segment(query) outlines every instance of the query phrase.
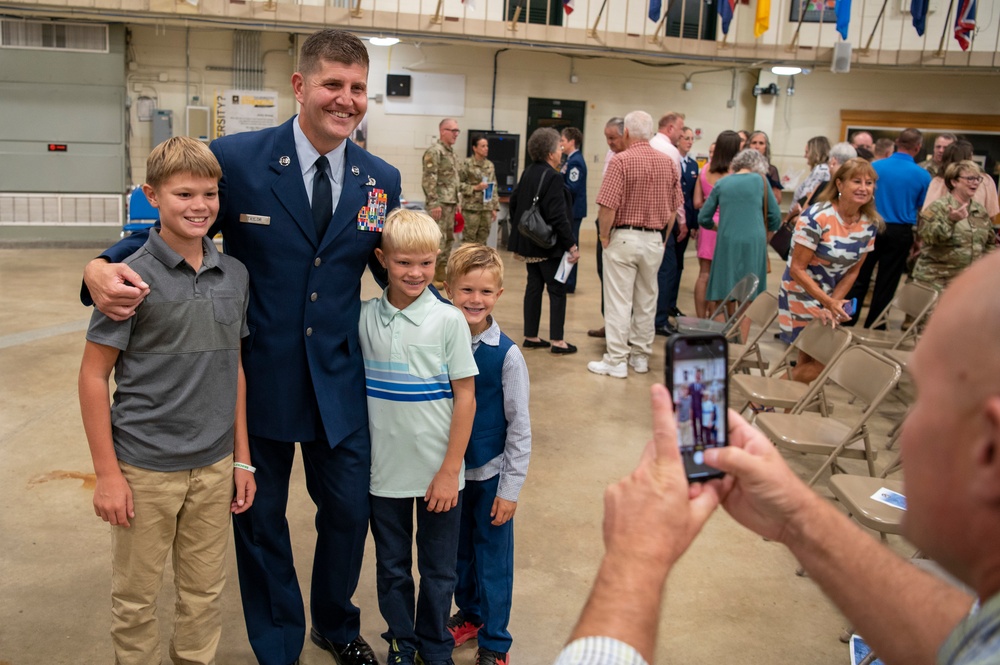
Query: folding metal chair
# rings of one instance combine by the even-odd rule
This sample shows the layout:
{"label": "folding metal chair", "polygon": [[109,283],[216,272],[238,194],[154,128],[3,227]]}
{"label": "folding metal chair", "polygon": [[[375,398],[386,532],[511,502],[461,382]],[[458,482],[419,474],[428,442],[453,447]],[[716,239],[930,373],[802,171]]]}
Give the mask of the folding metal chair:
{"label": "folding metal chair", "polygon": [[[764,334],[778,316],[778,299],[772,294],[765,292],[758,295],[747,309],[743,318],[756,327],[756,331],[742,344],[733,342],[729,344],[729,375],[739,372],[749,373],[750,368],[757,368],[763,375],[769,365],[763,357],[759,343]],[[738,330],[741,322],[737,322],[733,328]]]}
{"label": "folding metal chair", "polygon": [[[867,423],[900,378],[901,370],[898,365],[887,358],[865,347],[853,346],[841,354],[829,367],[825,377],[814,382],[809,393],[791,413],[760,413],[755,422],[758,428],[780,448],[798,453],[826,455],[826,459],[808,482],[811,487],[828,467],[837,472],[843,472],[837,461],[841,458],[865,459],[870,476],[875,476],[874,462],[878,453],[872,447]],[[836,384],[869,406],[851,423],[811,413],[802,413],[802,407],[822,391],[827,383]]]}
{"label": "folding metal chair", "polygon": [[[939,297],[939,292],[931,286],[915,281],[910,281],[900,286],[893,300],[873,322],[870,328],[853,328],[854,343],[874,348],[898,349],[914,345],[921,329]],[[889,319],[897,312],[901,312],[913,319],[906,330],[888,330]],[[883,325],[887,326],[885,330],[875,329]]]}
{"label": "folding metal chair", "polygon": [[[755,273],[749,273],[737,282],[708,319],[702,319],[695,317],[676,317],[678,331],[683,334],[711,333],[729,335],[734,330],[739,330],[736,326],[745,311],[750,305],[752,297],[756,291],[760,280]],[[714,320],[720,316],[726,316],[726,307],[728,302],[736,302],[736,308],[731,316],[726,317],[724,321]]]}
{"label": "folding metal chair", "polygon": [[[825,416],[829,412],[823,391],[812,393],[811,386],[821,385],[834,360],[850,346],[852,335],[848,328],[825,326],[820,320],[814,320],[806,326],[766,376],[737,374],[730,377],[731,394],[738,392],[745,398],[737,412],[743,413],[751,403],[774,409],[790,409],[817,405]],[[791,364],[797,357],[799,350],[826,365],[824,369],[811,385],[791,380]],[[808,397],[811,404],[801,404]]]}

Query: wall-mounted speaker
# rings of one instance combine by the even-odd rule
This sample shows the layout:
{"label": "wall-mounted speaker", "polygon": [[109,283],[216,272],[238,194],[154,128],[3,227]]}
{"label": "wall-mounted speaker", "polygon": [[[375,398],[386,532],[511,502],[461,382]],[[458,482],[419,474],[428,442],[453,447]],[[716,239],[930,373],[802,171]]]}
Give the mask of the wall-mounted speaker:
{"label": "wall-mounted speaker", "polygon": [[851,65],[852,47],[849,42],[842,41],[836,43],[834,47],[833,59],[831,65],[831,71],[834,73],[849,73]]}
{"label": "wall-mounted speaker", "polygon": [[406,75],[387,74],[387,84],[386,88],[388,96],[401,97],[407,97],[411,96],[411,75]]}

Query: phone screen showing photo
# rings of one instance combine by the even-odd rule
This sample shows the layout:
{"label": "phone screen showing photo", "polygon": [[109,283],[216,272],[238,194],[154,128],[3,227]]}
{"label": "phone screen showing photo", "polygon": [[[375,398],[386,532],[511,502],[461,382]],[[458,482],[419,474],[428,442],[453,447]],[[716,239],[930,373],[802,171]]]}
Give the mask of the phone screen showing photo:
{"label": "phone screen showing photo", "polygon": [[666,380],[672,394],[678,430],[678,443],[688,479],[695,482],[723,476],[722,472],[704,464],[704,451],[708,448],[725,446],[727,442],[727,391],[727,343],[721,335],[677,336],[668,341],[666,372]]}

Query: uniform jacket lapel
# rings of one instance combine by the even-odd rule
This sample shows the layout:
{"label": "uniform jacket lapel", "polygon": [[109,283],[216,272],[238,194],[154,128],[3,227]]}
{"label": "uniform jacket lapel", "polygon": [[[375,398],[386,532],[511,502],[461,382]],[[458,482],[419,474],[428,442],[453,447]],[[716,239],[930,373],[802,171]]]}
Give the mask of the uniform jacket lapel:
{"label": "uniform jacket lapel", "polygon": [[[296,122],[296,115],[281,128],[276,139],[268,167],[277,175],[271,185],[273,193],[305,235],[316,246],[317,240],[310,205],[303,181],[301,168],[299,164],[291,122]],[[290,160],[287,165],[282,165],[281,159]]]}

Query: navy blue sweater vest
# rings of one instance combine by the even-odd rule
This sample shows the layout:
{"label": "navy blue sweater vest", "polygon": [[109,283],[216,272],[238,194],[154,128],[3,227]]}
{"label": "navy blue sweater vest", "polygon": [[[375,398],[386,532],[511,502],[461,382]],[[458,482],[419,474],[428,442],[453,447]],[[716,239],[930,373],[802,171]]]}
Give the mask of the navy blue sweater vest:
{"label": "navy blue sweater vest", "polygon": [[503,363],[509,349],[514,343],[501,332],[499,345],[495,347],[481,342],[474,355],[479,371],[475,379],[476,411],[470,441],[465,454],[466,468],[474,469],[482,466],[503,453],[506,440],[507,423],[504,408],[502,377]]}

